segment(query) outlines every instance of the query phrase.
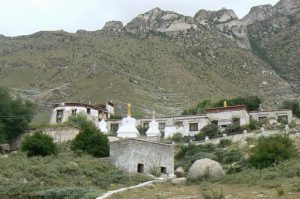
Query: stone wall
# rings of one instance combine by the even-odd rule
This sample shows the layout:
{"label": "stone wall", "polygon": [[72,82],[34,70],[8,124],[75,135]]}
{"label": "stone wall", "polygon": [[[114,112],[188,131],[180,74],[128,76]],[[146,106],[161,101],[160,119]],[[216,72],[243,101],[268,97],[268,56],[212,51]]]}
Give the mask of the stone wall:
{"label": "stone wall", "polygon": [[15,150],[19,149],[24,138],[24,136],[29,135],[31,135],[36,132],[40,131],[52,137],[55,143],[60,143],[70,141],[74,139],[79,132],[79,129],[74,127],[67,126],[65,127],[56,127],[40,128],[28,130],[27,129],[26,133],[20,136],[11,143],[10,144],[11,150]]}
{"label": "stone wall", "polygon": [[166,169],[165,173],[170,174],[174,174],[174,146],[172,145],[149,141],[134,139],[124,139],[126,140],[121,140],[110,143],[110,157],[113,164],[120,169],[129,172],[133,173],[138,172],[138,165],[143,165],[143,173],[149,173],[152,168],[156,167],[160,171]]}

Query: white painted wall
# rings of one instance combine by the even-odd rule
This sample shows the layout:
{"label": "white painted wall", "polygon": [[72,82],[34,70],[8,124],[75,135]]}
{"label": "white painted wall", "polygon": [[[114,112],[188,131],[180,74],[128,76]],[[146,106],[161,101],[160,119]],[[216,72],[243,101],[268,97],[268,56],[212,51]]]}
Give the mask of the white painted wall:
{"label": "white painted wall", "polygon": [[72,114],[72,110],[76,110],[76,114],[80,114],[79,113],[86,115],[88,119],[92,121],[97,125],[98,123],[98,110],[92,109],[91,107],[90,112],[90,114],[87,114],[87,109],[86,107],[78,106],[60,106],[53,109],[51,117],[50,124],[57,124],[56,120],[57,110],[63,110],[63,112],[62,123],[66,122],[68,119]]}

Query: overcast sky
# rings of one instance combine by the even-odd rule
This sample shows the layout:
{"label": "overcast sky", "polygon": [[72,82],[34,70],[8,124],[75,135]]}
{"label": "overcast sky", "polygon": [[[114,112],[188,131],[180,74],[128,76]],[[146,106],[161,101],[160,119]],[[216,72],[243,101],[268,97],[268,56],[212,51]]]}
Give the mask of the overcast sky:
{"label": "overcast sky", "polygon": [[11,36],[30,34],[42,30],[64,30],[70,32],[76,32],[78,29],[93,30],[101,29],[107,20],[118,20],[126,24],[136,16],[158,6],[164,10],[169,10],[192,17],[199,9],[217,10],[226,7],[234,10],[240,18],[247,14],[252,6],[258,5],[269,4],[274,5],[279,0],[0,0],[0,34]]}

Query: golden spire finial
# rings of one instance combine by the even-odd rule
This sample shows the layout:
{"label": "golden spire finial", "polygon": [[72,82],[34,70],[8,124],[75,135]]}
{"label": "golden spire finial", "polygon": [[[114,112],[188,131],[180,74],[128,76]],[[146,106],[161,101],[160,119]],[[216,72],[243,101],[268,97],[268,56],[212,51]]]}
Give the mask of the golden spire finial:
{"label": "golden spire finial", "polygon": [[227,106],[227,101],[225,99],[224,104],[224,108],[228,107]]}
{"label": "golden spire finial", "polygon": [[153,109],[153,121],[155,121],[155,111]]}
{"label": "golden spire finial", "polygon": [[131,117],[131,105],[132,104],[128,103],[128,115],[126,116]]}

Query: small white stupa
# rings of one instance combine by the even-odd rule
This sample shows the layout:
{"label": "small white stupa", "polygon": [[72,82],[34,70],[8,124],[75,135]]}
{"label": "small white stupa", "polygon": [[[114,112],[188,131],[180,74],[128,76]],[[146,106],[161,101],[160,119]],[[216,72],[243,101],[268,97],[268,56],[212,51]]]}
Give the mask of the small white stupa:
{"label": "small white stupa", "polygon": [[153,118],[151,122],[149,123],[149,127],[146,133],[147,137],[160,137],[161,135],[161,134],[158,127],[159,127],[159,123],[155,121],[155,113],[153,110]]}
{"label": "small white stupa", "polygon": [[124,138],[132,138],[140,136],[140,135],[136,127],[136,119],[131,117],[131,104],[128,104],[128,112],[127,117],[122,119],[122,123],[117,132],[117,137]]}
{"label": "small white stupa", "polygon": [[99,121],[98,124],[98,129],[103,133],[107,134],[108,133],[107,124],[108,123],[104,120],[104,116],[105,117],[103,113],[99,115],[99,119],[101,119],[100,123]]}

